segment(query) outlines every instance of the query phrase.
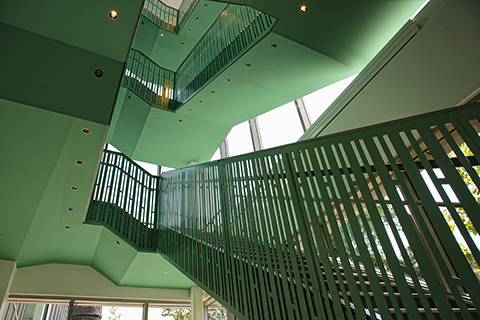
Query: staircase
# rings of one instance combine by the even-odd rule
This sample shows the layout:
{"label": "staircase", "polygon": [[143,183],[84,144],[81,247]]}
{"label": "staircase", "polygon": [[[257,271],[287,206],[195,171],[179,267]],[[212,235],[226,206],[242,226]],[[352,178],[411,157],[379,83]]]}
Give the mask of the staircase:
{"label": "staircase", "polygon": [[[480,257],[476,232],[480,227],[478,188],[480,184],[480,105],[457,108],[385,125],[290,145],[164,173],[157,181],[138,172],[123,154],[106,151],[101,164],[86,221],[103,225],[118,233],[129,234],[128,241],[137,248],[142,232],[128,233],[128,230],[155,230],[154,248],[186,275],[241,319],[480,319],[480,284],[477,270]],[[123,225],[105,211],[109,202],[111,208],[118,207],[135,218]],[[454,190],[456,198],[447,195],[447,184]],[[439,196],[432,195],[431,188],[436,188]]]}
{"label": "staircase", "polygon": [[[272,31],[277,19],[270,16],[251,7],[229,4],[196,45],[176,71],[169,70],[161,67],[161,62],[154,61],[138,50],[131,48],[122,82],[122,86],[129,89],[153,107],[173,112],[177,110],[232,63]],[[178,10],[168,6],[158,0],[146,0],[141,14],[161,29],[178,34],[188,18],[200,0],[184,0]]]}

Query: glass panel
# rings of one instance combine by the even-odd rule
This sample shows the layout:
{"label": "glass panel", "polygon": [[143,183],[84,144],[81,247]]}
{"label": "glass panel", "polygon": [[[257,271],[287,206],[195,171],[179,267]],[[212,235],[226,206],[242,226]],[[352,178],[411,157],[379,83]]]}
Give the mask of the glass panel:
{"label": "glass panel", "polygon": [[217,148],[217,149],[210,160],[211,161],[219,160],[221,157],[220,152],[220,148]]}
{"label": "glass panel", "polygon": [[143,306],[128,306],[130,307],[122,306],[102,306],[102,320],[135,320],[141,320],[143,317]]}
{"label": "glass panel", "polygon": [[148,320],[163,320],[184,319],[191,319],[191,312],[190,308],[176,307],[149,307],[148,314]]}
{"label": "glass panel", "polygon": [[320,116],[346,88],[356,77],[356,75],[350,77],[323,88],[305,96],[304,99],[305,100],[307,109],[311,117],[312,122],[315,122]]}
{"label": "glass panel", "polygon": [[261,115],[257,117],[259,124],[261,136],[264,148],[270,148],[294,142],[303,134],[303,130],[297,110],[294,102],[291,102],[282,106]]}
{"label": "glass panel", "polygon": [[239,124],[233,127],[227,137],[228,144],[229,156],[234,156],[242,154],[249,153],[254,151],[253,146],[250,129],[248,120],[244,122]]}
{"label": "glass panel", "polygon": [[153,164],[140,161],[138,161],[134,160],[135,164],[136,163],[148,172],[153,175],[157,176],[158,174],[158,165]]}
{"label": "glass panel", "polygon": [[165,167],[166,166],[161,166],[161,173],[167,172],[173,170],[175,170],[175,168]]}

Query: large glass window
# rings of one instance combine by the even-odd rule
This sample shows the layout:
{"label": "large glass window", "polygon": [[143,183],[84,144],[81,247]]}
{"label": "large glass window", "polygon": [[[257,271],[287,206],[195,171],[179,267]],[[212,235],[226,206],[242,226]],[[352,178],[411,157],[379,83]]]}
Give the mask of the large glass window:
{"label": "large glass window", "polygon": [[356,75],[350,77],[323,88],[312,93],[304,97],[306,104],[307,109],[311,118],[312,122],[315,122],[320,116],[346,88],[356,77]]}
{"label": "large glass window", "polygon": [[297,141],[299,137],[303,134],[303,129],[294,102],[291,102],[261,115],[257,117],[259,124],[261,137],[264,149],[283,145]]}
{"label": "large glass window", "polygon": [[249,153],[254,151],[249,123],[247,120],[233,127],[227,137],[227,143],[230,157],[233,156]]}

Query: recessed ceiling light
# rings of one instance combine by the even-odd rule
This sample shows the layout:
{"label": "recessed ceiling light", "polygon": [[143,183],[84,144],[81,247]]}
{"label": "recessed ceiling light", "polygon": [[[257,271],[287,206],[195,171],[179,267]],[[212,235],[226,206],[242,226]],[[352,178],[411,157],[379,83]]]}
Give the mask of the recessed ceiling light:
{"label": "recessed ceiling light", "polygon": [[216,93],[214,92],[216,91],[211,91],[212,94]]}
{"label": "recessed ceiling light", "polygon": [[161,33],[161,37],[165,36],[163,35],[165,34]]}
{"label": "recessed ceiling light", "polygon": [[78,165],[82,165],[85,163],[81,160],[77,160],[76,162]]}
{"label": "recessed ceiling light", "polygon": [[89,134],[90,132],[91,131],[87,128],[83,128],[82,131],[84,134]]}
{"label": "recessed ceiling light", "polygon": [[67,225],[68,226],[65,226],[66,229],[70,229],[71,227]]}
{"label": "recessed ceiling light", "polygon": [[153,112],[154,117],[157,113],[155,112]]}
{"label": "recessed ceiling light", "polygon": [[111,10],[109,13],[109,17],[112,19],[116,19],[118,17],[118,13],[114,10]]}
{"label": "recessed ceiling light", "polygon": [[78,189],[78,187],[74,186],[71,187],[72,190],[77,191]]}
{"label": "recessed ceiling light", "polygon": [[252,65],[248,63],[247,62],[246,66],[249,67]]}
{"label": "recessed ceiling light", "polygon": [[231,80],[227,78],[226,81],[228,82],[232,81]]}
{"label": "recessed ceiling light", "polygon": [[277,48],[277,45],[276,44],[272,44],[271,47],[273,48]]}
{"label": "recessed ceiling light", "polygon": [[120,245],[120,242],[117,240],[114,242],[118,245]]}
{"label": "recessed ceiling light", "polygon": [[103,75],[103,71],[101,69],[97,69],[96,71],[95,69],[95,75],[98,77],[102,77]]}
{"label": "recessed ceiling light", "polygon": [[199,99],[199,103],[202,103],[201,99],[200,101]]}
{"label": "recessed ceiling light", "polygon": [[180,119],[179,122],[183,122],[184,121]]}
{"label": "recessed ceiling light", "polygon": [[300,7],[300,11],[303,13],[305,13],[307,10],[307,6],[305,5],[303,5]]}
{"label": "recessed ceiling light", "polygon": [[67,210],[71,212],[72,212],[75,210],[71,207],[70,206]]}

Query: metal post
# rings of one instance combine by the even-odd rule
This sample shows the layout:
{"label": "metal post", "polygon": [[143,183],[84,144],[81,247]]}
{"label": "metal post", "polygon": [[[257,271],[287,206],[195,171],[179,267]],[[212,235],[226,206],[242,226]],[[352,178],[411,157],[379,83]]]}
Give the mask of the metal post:
{"label": "metal post", "polygon": [[250,119],[249,122],[252,140],[254,151],[259,151],[263,149],[263,146],[261,137],[260,130],[257,117]]}
{"label": "metal post", "polygon": [[311,119],[307,110],[305,102],[303,98],[299,98],[294,101],[300,120],[304,133],[311,125]]}
{"label": "metal post", "polygon": [[148,316],[149,304],[147,301],[145,304],[144,302],[143,311],[143,318],[141,319],[145,320],[148,320]]}
{"label": "metal post", "polygon": [[68,311],[67,320],[71,320],[72,318],[74,307],[74,303],[76,302],[72,299],[71,301],[70,299]]}
{"label": "metal post", "polygon": [[221,159],[228,158],[229,156],[229,151],[227,137],[226,137],[221,144],[220,152],[221,158]]}

